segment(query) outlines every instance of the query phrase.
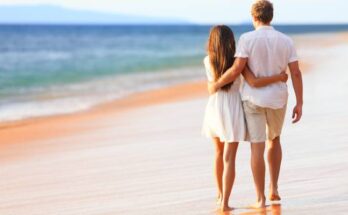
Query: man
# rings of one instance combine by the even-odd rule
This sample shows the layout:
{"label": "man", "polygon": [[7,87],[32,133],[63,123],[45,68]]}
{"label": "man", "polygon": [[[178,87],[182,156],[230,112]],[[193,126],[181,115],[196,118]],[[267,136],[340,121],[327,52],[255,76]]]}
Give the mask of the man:
{"label": "man", "polygon": [[[293,123],[298,122],[301,118],[302,114],[303,96],[302,78],[295,49],[292,40],[287,36],[275,30],[270,24],[273,18],[273,7],[272,3],[266,0],[260,0],[253,4],[252,11],[253,24],[255,28],[254,31],[243,34],[240,38],[236,54],[236,59],[234,64],[219,80],[208,85],[208,89],[211,94],[232,81],[248,66],[256,77],[266,77],[280,73],[289,67],[294,90],[296,97],[296,105],[293,110]],[[269,197],[271,201],[280,200],[278,189],[278,180],[282,157],[282,151],[280,143],[280,136],[285,115],[288,95],[286,83],[280,82],[261,88],[253,88],[244,81],[241,91],[246,120],[251,144],[251,165],[257,196],[257,203],[251,207],[257,208],[264,207],[266,199],[264,194],[265,178],[265,163],[264,159],[265,141],[268,140],[268,162],[270,173],[270,190]]]}

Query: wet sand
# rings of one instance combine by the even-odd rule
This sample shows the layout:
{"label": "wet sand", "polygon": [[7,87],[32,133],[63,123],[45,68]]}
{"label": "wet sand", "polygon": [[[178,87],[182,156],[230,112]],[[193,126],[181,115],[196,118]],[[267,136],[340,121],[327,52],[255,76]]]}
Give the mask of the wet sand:
{"label": "wet sand", "polygon": [[[210,141],[200,135],[201,123],[207,98],[204,82],[197,82],[139,94],[131,97],[98,107],[90,111],[75,114],[36,119],[1,125],[0,134],[0,214],[176,214],[219,214],[215,208],[215,186],[212,173],[213,147]],[[301,59],[307,65],[304,76],[305,88],[304,119],[297,125],[291,125],[290,113],[294,103],[294,95],[290,96],[287,117],[282,140],[284,156],[280,181],[280,192],[283,199],[280,203],[274,203],[262,211],[245,209],[247,205],[254,202],[254,191],[249,163],[250,155],[250,147],[248,143],[240,143],[237,159],[237,175],[230,203],[235,209],[232,214],[346,214],[348,207],[348,175],[345,171],[348,167],[348,100],[348,76],[346,72],[348,55],[348,34],[324,34],[316,35],[295,36],[295,39]]]}
{"label": "wet sand", "polygon": [[93,120],[101,121],[105,117],[107,118],[114,117],[134,108],[139,108],[164,103],[173,102],[181,100],[186,100],[203,96],[207,96],[206,84],[204,80],[193,82],[180,84],[156,90],[147,91],[132,95],[126,98],[121,99],[108,103],[97,106],[90,110],[77,113],[47,117],[35,118],[12,122],[0,123],[0,145],[17,143],[22,142],[31,142],[36,140],[53,139],[63,135],[69,135],[75,132],[80,132],[83,130],[96,129],[93,125]]}

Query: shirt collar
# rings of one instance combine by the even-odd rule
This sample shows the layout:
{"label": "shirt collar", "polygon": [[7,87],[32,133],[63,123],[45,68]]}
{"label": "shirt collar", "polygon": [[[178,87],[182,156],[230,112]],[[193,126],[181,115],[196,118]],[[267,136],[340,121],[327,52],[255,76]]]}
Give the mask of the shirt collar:
{"label": "shirt collar", "polygon": [[257,30],[273,30],[275,29],[271,26],[260,26],[255,29]]}

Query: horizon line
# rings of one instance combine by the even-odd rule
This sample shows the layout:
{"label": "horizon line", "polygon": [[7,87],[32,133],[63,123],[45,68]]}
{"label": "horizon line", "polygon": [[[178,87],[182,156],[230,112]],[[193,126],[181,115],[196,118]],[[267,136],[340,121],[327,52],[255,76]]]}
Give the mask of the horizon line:
{"label": "horizon line", "polygon": [[[0,25],[53,25],[57,25],[66,26],[70,25],[73,26],[77,26],[81,25],[88,26],[88,25],[93,26],[97,25],[104,26],[209,26],[221,24],[233,26],[250,26],[254,25],[250,22],[251,23],[225,23],[221,22],[217,23],[191,23],[181,22],[173,23],[175,22],[161,23],[162,22],[156,23],[110,23],[94,22],[96,23],[90,22],[91,23],[83,22],[51,22],[47,23],[43,22],[1,22],[0,20]],[[310,26],[323,25],[321,26],[342,25],[342,26],[347,25],[348,27],[348,23],[338,22],[336,23],[275,23],[270,25],[277,26]]]}

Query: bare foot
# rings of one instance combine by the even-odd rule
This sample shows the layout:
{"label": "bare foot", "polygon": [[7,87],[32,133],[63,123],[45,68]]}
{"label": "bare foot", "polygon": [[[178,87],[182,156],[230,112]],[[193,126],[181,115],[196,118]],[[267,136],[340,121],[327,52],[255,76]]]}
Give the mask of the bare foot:
{"label": "bare foot", "polygon": [[219,206],[221,205],[222,201],[222,199],[221,198],[217,198],[216,201],[216,205]]}
{"label": "bare foot", "polygon": [[216,205],[219,206],[222,204],[222,199],[220,195],[216,200]]}
{"label": "bare foot", "polygon": [[269,196],[270,201],[280,201],[281,199],[280,195],[279,194],[277,189],[271,189]]}
{"label": "bare foot", "polygon": [[227,206],[229,205],[222,205],[221,207],[221,211],[224,212],[232,211],[233,209],[234,208]]}
{"label": "bare foot", "polygon": [[258,209],[266,207],[265,206],[265,198],[261,200],[256,202],[255,204],[249,206],[249,208],[254,209]]}

